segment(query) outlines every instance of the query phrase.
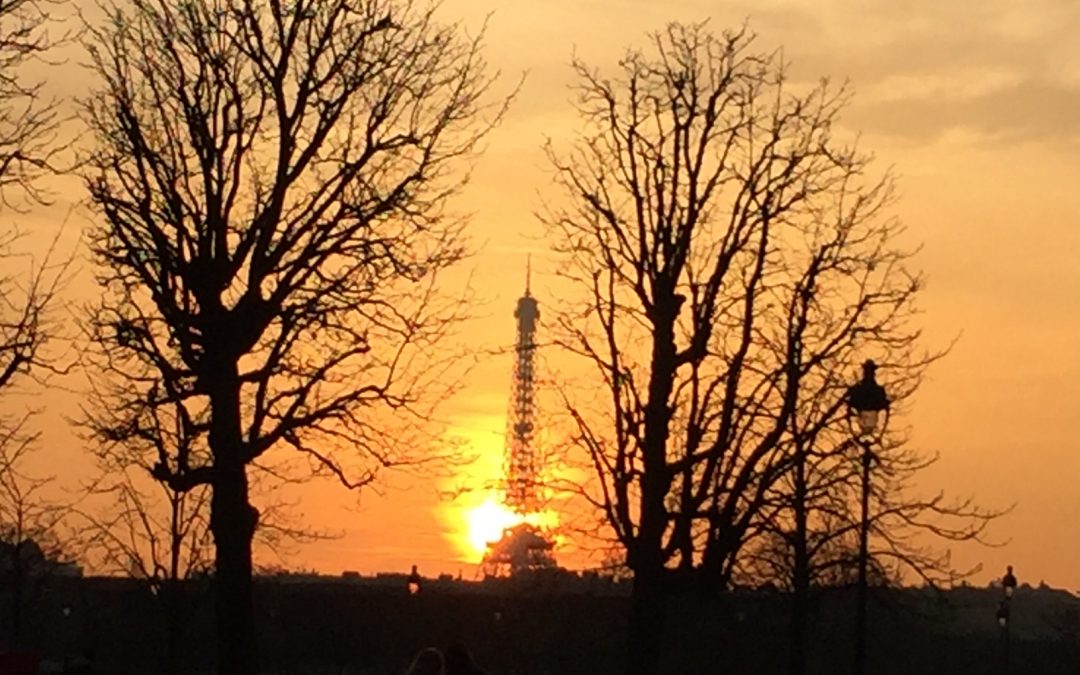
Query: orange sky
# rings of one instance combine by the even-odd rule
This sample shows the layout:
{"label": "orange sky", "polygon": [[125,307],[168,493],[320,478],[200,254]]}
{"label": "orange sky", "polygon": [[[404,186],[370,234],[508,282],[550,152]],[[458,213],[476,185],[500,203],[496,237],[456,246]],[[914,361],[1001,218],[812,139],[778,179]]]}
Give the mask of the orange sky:
{"label": "orange sky", "polygon": [[[854,0],[774,0],[720,3],[691,0],[552,0],[498,4],[492,0],[448,0],[443,10],[474,25],[491,9],[487,58],[505,73],[505,87],[524,69],[530,73],[516,105],[491,142],[459,206],[476,214],[472,236],[483,247],[475,259],[475,285],[487,301],[473,330],[485,347],[513,342],[513,304],[522,287],[526,253],[533,252],[534,290],[543,311],[557,302],[546,274],[552,264],[533,213],[550,186],[540,146],[546,135],[558,140],[575,124],[566,89],[571,50],[598,65],[612,64],[624,48],[667,20],[710,20],[717,31],[750,17],[763,46],[784,46],[797,78],[850,78],[857,97],[844,120],[879,157],[879,168],[896,167],[902,198],[895,210],[908,227],[908,238],[926,245],[918,260],[930,280],[921,302],[929,344],[942,345],[961,335],[951,355],[934,368],[907,420],[920,447],[940,451],[942,460],[924,476],[924,489],[976,495],[987,507],[1017,506],[995,529],[993,535],[1007,544],[993,549],[966,547],[956,551],[957,566],[985,563],[981,581],[1014,563],[1021,580],[1080,590],[1080,462],[1076,423],[1080,418],[1080,264],[1080,42],[1080,5],[1073,0],[917,0],[867,3]],[[328,481],[303,488],[301,509],[310,524],[342,533],[342,538],[307,547],[289,563],[328,572],[403,569],[416,562],[424,572],[474,573],[461,548],[460,513],[483,495],[475,494],[447,505],[438,491],[493,479],[499,470],[511,364],[510,357],[488,359],[473,373],[467,389],[444,410],[453,432],[465,436],[481,459],[467,476],[430,482],[398,475],[382,491],[352,495]],[[78,466],[81,450],[63,424],[47,424],[42,454],[50,466]],[[79,71],[66,65],[50,72],[54,90],[78,94]],[[44,231],[64,217],[70,202],[61,201],[47,212],[25,218]],[[73,396],[54,396],[48,420],[74,412]]]}

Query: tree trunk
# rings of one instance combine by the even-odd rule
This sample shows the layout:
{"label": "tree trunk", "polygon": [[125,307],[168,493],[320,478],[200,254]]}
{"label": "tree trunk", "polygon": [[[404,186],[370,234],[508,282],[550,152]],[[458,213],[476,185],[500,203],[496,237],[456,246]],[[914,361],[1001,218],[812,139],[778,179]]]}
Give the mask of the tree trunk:
{"label": "tree trunk", "polygon": [[22,552],[23,544],[22,535],[18,534],[13,550],[12,616],[12,644],[17,651],[22,645],[22,620],[24,581],[25,583]]}
{"label": "tree trunk", "polygon": [[254,675],[256,671],[255,653],[251,618],[252,612],[252,555],[251,546],[257,517],[253,508],[248,502],[248,484],[243,466],[227,471],[218,470],[212,498],[211,527],[215,541],[215,611],[217,622],[218,670],[220,675]]}
{"label": "tree trunk", "polygon": [[662,586],[665,565],[663,539],[669,520],[666,504],[673,478],[669,473],[667,449],[672,411],[670,401],[676,370],[676,354],[674,327],[682,300],[673,295],[673,284],[658,290],[647,404],[644,410],[643,468],[640,478],[640,524],[630,557],[634,578],[629,636],[629,675],[657,675],[664,636],[665,591]]}
{"label": "tree trunk", "polygon": [[681,477],[679,513],[675,516],[672,539],[679,554],[678,570],[684,579],[692,576],[694,569],[694,548],[693,533],[694,515],[696,507],[693,501],[692,487],[693,483],[693,472],[691,467],[686,470]]}
{"label": "tree trunk", "polygon": [[792,585],[793,589],[790,646],[790,675],[803,675],[805,671],[805,650],[808,613],[809,575],[805,465],[805,455],[801,452],[795,467],[794,504],[795,535],[793,545],[793,568]]}
{"label": "tree trunk", "polygon": [[660,570],[644,571],[635,573],[632,591],[628,651],[627,675],[658,675],[665,628],[666,602]]}
{"label": "tree trunk", "polygon": [[247,458],[241,430],[240,385],[236,361],[227,359],[218,363],[211,394],[211,422],[209,442],[214,458],[214,477],[211,501],[211,530],[215,543],[215,573],[214,594],[217,631],[218,675],[254,675],[257,671],[252,624],[252,541],[259,514],[249,502],[246,468]]}
{"label": "tree trunk", "polygon": [[731,546],[730,535],[734,527],[726,515],[715,511],[709,515],[709,526],[708,533],[700,564],[702,589],[713,594],[727,587],[727,573],[725,569]]}
{"label": "tree trunk", "polygon": [[181,672],[179,659],[181,646],[180,642],[181,630],[181,601],[179,583],[176,579],[166,579],[161,588],[161,598],[165,612],[166,632],[166,657],[165,672],[169,675],[176,675]]}
{"label": "tree trunk", "polygon": [[[662,538],[666,521],[662,501],[643,513],[635,550],[630,558],[634,575],[631,600],[628,654],[629,660],[627,672],[631,675],[659,675],[661,652],[665,636],[666,592],[664,585],[664,561],[662,547]],[[646,497],[651,493],[656,494],[659,487],[657,477],[646,475],[644,479],[643,493]],[[651,503],[644,500],[644,506]]]}
{"label": "tree trunk", "polygon": [[162,586],[164,605],[166,613],[167,645],[167,671],[169,675],[177,675],[180,671],[179,663],[181,619],[181,601],[180,590],[181,568],[180,557],[183,540],[179,522],[182,493],[170,492],[170,542],[168,575]]}

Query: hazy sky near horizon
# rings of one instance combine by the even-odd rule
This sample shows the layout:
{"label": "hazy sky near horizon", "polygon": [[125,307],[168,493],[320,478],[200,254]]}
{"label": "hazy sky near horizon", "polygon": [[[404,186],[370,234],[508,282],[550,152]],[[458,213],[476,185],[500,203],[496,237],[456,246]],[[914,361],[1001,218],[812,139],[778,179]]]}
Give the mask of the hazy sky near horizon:
{"label": "hazy sky near horizon", "polygon": [[[475,29],[489,11],[486,58],[505,75],[500,86],[508,90],[521,72],[528,72],[519,96],[503,125],[494,133],[459,207],[475,213],[471,236],[482,247],[475,259],[474,285],[486,300],[475,333],[503,345],[513,342],[513,304],[522,289],[526,254],[533,253],[534,289],[543,309],[558,299],[544,295],[551,264],[534,212],[552,191],[541,147],[546,137],[565,139],[576,124],[570,102],[568,61],[573,53],[602,69],[612,67],[628,45],[645,45],[645,34],[671,20],[708,21],[716,31],[749,21],[763,48],[783,48],[795,78],[848,80],[855,95],[843,124],[877,155],[878,169],[894,168],[901,182],[896,214],[907,225],[907,240],[925,247],[916,260],[930,282],[921,300],[927,345],[943,347],[959,335],[951,354],[933,368],[907,419],[915,443],[942,456],[921,482],[924,491],[976,496],[987,507],[1017,507],[992,529],[1002,547],[957,549],[957,566],[985,564],[982,580],[1013,564],[1022,580],[1080,589],[1080,447],[1075,427],[1080,415],[1080,91],[1080,4],[1071,0],[908,0],[767,0],[756,2],[581,0],[499,3],[494,0],[446,0],[442,12]],[[300,508],[313,526],[341,532],[342,538],[305,547],[290,563],[326,571],[404,569],[416,562],[427,572],[471,570],[454,542],[460,509],[440,503],[439,490],[494,477],[500,459],[511,364],[509,358],[489,360],[472,374],[468,387],[445,411],[454,431],[465,436],[482,458],[470,477],[433,484],[405,476],[392,479],[382,495],[366,492],[359,501],[330,482],[303,487]],[[43,451],[58,463],[79,456],[78,444],[62,425],[48,426]],[[52,74],[69,95],[81,80],[69,70]],[[67,212],[63,198],[49,213],[55,222]]]}

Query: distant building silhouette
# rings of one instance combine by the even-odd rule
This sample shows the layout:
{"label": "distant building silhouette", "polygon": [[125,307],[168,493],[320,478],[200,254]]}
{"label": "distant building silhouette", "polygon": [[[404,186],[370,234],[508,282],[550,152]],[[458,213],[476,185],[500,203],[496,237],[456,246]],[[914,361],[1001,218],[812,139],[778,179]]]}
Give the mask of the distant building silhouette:
{"label": "distant building silhouette", "polygon": [[486,564],[497,568],[491,576],[509,575],[511,576],[538,569],[550,569],[555,567],[552,551],[555,545],[535,527],[526,523],[522,523],[506,530],[500,540],[491,544],[486,559]]}

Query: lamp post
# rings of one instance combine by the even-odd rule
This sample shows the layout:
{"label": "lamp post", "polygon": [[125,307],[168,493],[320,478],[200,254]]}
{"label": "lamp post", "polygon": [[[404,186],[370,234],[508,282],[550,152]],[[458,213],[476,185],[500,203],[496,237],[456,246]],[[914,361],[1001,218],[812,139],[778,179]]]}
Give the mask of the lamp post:
{"label": "lamp post", "polygon": [[854,418],[854,435],[862,450],[861,459],[861,510],[860,515],[855,650],[855,671],[857,675],[865,675],[868,554],[870,473],[874,455],[871,447],[874,437],[884,425],[882,421],[882,413],[888,413],[889,401],[884,389],[875,379],[877,366],[871,359],[863,364],[862,380],[849,388],[847,398],[850,416]]}

